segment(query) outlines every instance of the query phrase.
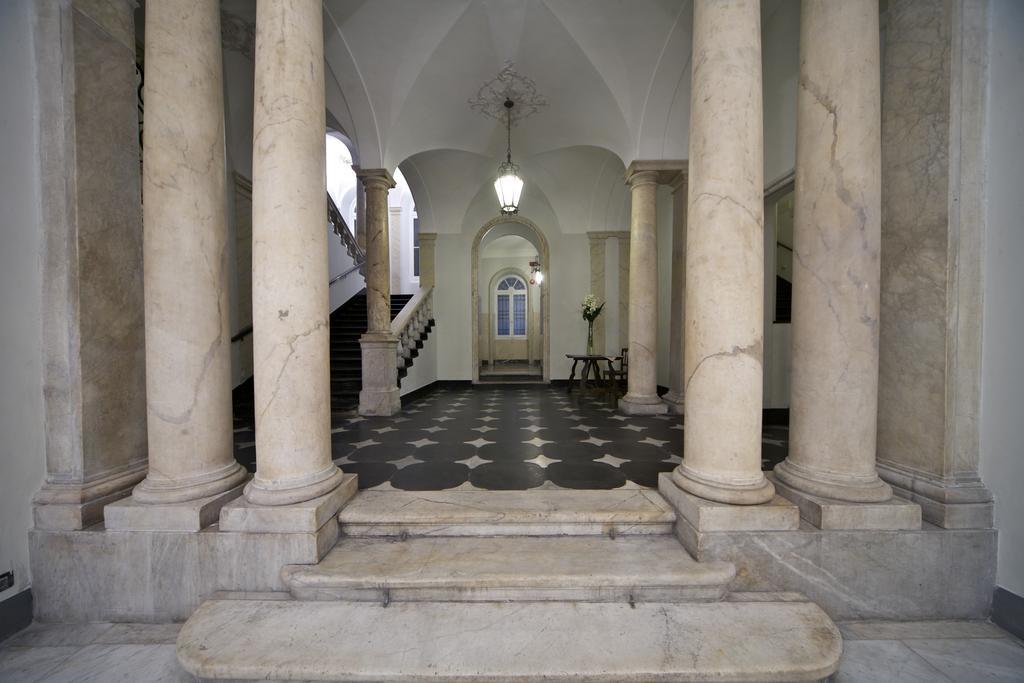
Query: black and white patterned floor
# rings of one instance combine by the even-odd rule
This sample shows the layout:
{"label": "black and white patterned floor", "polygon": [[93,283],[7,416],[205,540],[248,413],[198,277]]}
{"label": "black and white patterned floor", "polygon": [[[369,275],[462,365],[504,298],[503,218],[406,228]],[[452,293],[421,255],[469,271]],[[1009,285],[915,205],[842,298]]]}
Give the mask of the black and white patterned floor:
{"label": "black and white patterned floor", "polygon": [[[332,445],[335,462],[348,472],[358,474],[360,489],[439,490],[459,487],[493,490],[523,490],[537,488],[601,489],[625,487],[656,487],[658,473],[670,471],[680,462],[683,446],[683,424],[680,416],[622,416],[599,398],[583,398],[562,388],[539,385],[478,386],[474,388],[439,388],[412,400],[403,400],[403,412],[391,418],[363,418],[351,411],[332,415]],[[768,470],[786,456],[788,427],[766,424],[763,435],[762,468]],[[238,461],[254,472],[255,450],[251,420],[236,406],[235,450]]]}

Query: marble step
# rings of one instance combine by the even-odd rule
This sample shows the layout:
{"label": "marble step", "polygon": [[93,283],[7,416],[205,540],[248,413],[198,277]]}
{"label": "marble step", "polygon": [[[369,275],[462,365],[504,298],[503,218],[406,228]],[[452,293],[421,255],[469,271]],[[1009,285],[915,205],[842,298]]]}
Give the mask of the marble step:
{"label": "marble step", "polygon": [[673,536],[625,536],[615,539],[602,536],[575,536],[571,537],[425,537],[402,540],[387,538],[344,538],[316,565],[294,565],[283,568],[282,577],[294,598],[306,600],[356,600],[381,602],[418,601],[497,601],[556,600],[602,602],[668,602],[721,599],[735,575],[734,565],[724,562],[697,563]]}
{"label": "marble step", "polygon": [[339,514],[342,534],[348,536],[540,536],[671,534],[675,516],[674,510],[657,492],[649,489],[612,490],[448,491],[411,492],[387,491],[362,491]]}
{"label": "marble step", "polygon": [[811,602],[639,603],[632,607],[626,603],[496,602],[460,603],[416,602],[382,605],[363,602],[317,602],[286,600],[209,600],[199,607],[182,628],[177,643],[177,656],[186,670],[203,680],[401,681],[618,681],[818,681],[831,675],[838,666],[842,647],[839,631],[824,612]]}

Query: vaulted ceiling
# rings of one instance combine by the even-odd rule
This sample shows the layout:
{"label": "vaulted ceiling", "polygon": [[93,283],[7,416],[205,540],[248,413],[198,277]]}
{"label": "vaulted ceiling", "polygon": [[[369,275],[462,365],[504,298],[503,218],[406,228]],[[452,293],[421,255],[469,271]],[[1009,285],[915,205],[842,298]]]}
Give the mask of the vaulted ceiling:
{"label": "vaulted ceiling", "polygon": [[549,104],[513,129],[513,155],[527,180],[522,207],[543,214],[565,232],[627,228],[623,167],[634,159],[675,159],[687,157],[692,6],[690,0],[533,0],[324,0],[327,103],[330,113],[354,144],[358,165],[392,169],[400,166],[415,196],[422,223],[439,232],[458,232],[496,211],[490,183],[505,147],[505,126],[472,110],[467,101],[508,62],[533,82]]}

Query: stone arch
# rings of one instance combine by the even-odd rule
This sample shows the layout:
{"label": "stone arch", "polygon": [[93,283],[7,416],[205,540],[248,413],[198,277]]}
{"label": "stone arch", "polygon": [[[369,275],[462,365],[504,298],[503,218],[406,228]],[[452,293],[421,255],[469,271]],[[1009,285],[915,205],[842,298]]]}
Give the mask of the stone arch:
{"label": "stone arch", "polygon": [[[472,354],[473,382],[478,383],[480,379],[480,359],[479,338],[480,312],[479,263],[481,247],[485,239],[494,231],[493,237],[505,235],[517,235],[529,241],[537,250],[545,280],[541,287],[541,356],[543,381],[550,382],[550,291],[552,278],[550,271],[550,250],[546,237],[537,225],[528,219],[517,215],[502,215],[490,220],[482,226],[475,236],[471,250],[471,297],[469,302],[472,340]],[[510,228],[505,229],[499,227],[507,224]]]}

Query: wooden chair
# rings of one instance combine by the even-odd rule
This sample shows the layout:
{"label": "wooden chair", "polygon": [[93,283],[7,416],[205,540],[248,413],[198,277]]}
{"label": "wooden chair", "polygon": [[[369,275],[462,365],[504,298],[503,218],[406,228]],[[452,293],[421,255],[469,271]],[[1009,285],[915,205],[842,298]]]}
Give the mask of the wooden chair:
{"label": "wooden chair", "polygon": [[617,399],[619,395],[619,382],[621,381],[624,386],[628,386],[628,348],[622,348],[621,350],[618,369],[615,368],[613,362],[609,362],[609,368],[603,373],[607,382],[609,394],[613,399]]}

